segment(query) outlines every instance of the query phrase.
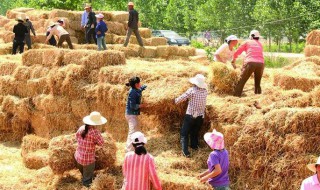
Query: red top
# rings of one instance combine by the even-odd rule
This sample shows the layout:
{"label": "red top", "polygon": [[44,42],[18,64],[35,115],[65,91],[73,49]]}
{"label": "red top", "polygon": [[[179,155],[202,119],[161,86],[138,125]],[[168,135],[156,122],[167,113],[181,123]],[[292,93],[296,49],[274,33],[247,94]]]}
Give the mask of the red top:
{"label": "red top", "polygon": [[78,145],[75,154],[75,158],[77,162],[83,166],[92,164],[95,160],[95,146],[97,145],[101,146],[105,143],[101,134],[97,129],[93,128],[90,129],[84,139],[81,135],[84,130],[85,130],[85,126],[81,126],[78,130],[76,134],[76,137]]}
{"label": "red top", "polygon": [[248,40],[238,48],[234,54],[234,60],[244,51],[246,52],[246,56],[244,62],[246,64],[250,62],[259,63],[264,63],[263,48],[262,44],[257,40]]}

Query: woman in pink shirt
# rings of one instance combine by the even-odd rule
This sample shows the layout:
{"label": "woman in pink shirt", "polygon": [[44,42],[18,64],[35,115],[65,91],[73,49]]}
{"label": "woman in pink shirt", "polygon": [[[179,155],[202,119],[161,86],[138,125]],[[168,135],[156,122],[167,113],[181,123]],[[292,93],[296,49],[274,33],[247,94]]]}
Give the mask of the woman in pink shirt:
{"label": "woman in pink shirt", "polygon": [[158,190],[162,190],[160,182],[156,172],[154,160],[153,156],[148,153],[144,146],[148,142],[144,136],[141,132],[136,132],[131,135],[132,144],[135,150],[127,153],[126,154],[123,166],[124,183],[122,189],[123,190],[150,190],[150,182],[152,182],[154,189]]}
{"label": "woman in pink shirt", "polygon": [[302,182],[300,190],[319,190],[320,188],[320,157],[319,157],[316,163],[310,164],[307,165],[308,169],[315,173],[314,175],[307,178]]}
{"label": "woman in pink shirt", "polygon": [[238,48],[239,49],[235,52],[234,57],[232,63],[234,64],[238,56],[244,51],[246,52],[246,55],[243,66],[240,80],[236,86],[234,95],[240,97],[243,91],[244,86],[247,81],[250,77],[252,73],[254,73],[255,89],[255,94],[261,94],[261,88],[260,84],[264,69],[264,64],[263,49],[262,45],[259,41],[260,35],[259,31],[255,30],[254,30],[250,32],[250,40],[248,40]]}

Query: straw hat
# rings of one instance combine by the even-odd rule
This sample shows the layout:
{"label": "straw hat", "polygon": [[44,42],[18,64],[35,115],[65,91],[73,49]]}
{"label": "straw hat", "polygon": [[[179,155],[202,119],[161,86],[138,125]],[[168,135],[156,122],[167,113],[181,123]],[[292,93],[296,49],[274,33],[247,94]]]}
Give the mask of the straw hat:
{"label": "straw hat", "polygon": [[100,19],[104,18],[104,15],[100,13],[98,14],[96,14],[95,17]]}
{"label": "straw hat", "polygon": [[91,114],[83,118],[83,122],[88,125],[95,126],[99,125],[103,125],[103,124],[107,123],[107,119],[102,116],[101,115],[99,112],[93,111],[95,112],[89,113]]}
{"label": "straw hat", "polygon": [[139,132],[136,132],[132,134],[130,138],[131,138],[132,145],[133,144],[137,144],[142,143],[146,144],[147,143],[147,139],[145,137],[143,133]]}
{"label": "straw hat", "polygon": [[320,156],[317,160],[317,162],[312,164],[308,164],[307,167],[308,169],[315,173],[316,173],[316,165],[320,165]]}
{"label": "straw hat", "polygon": [[84,9],[91,8],[91,4],[87,3],[86,2],[85,7]]}
{"label": "straw hat", "polygon": [[129,6],[134,6],[134,3],[133,2],[129,2],[128,5]]}
{"label": "straw hat", "polygon": [[214,129],[211,133],[209,132],[204,135],[204,139],[208,145],[209,145],[211,149],[215,149],[219,150],[224,149],[224,138],[222,133],[218,132]]}
{"label": "straw hat", "polygon": [[17,16],[16,19],[18,21],[23,21],[23,23],[26,19],[26,15],[25,14],[21,14]]}
{"label": "straw hat", "polygon": [[189,79],[189,82],[199,87],[200,88],[207,88],[207,84],[205,82],[205,78],[202,74],[198,74],[194,77]]}

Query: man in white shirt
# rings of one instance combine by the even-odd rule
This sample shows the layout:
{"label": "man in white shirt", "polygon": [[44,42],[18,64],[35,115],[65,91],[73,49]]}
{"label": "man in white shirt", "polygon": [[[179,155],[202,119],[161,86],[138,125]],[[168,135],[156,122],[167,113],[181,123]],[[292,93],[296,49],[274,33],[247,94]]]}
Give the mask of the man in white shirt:
{"label": "man in white shirt", "polygon": [[56,23],[52,23],[49,25],[53,27],[52,28],[50,31],[50,34],[48,35],[46,40],[45,43],[47,44],[50,39],[53,36],[51,35],[55,35],[57,36],[59,40],[58,41],[58,48],[62,47],[62,43],[65,41],[67,42],[70,49],[73,49],[73,46],[71,40],[70,35],[63,27],[63,22],[60,22]]}

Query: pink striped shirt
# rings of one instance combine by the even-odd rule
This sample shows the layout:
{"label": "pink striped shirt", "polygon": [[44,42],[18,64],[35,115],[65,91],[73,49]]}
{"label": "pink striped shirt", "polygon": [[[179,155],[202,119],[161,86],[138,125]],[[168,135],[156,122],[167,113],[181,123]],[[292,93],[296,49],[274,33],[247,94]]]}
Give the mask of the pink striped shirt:
{"label": "pink striped shirt", "polygon": [[162,190],[162,188],[158,177],[156,172],[154,160],[153,156],[147,153],[146,155],[138,155],[134,153],[136,152],[131,151],[126,154],[123,166],[124,184],[125,190],[150,190],[150,182],[152,182],[153,186],[156,190]]}
{"label": "pink striped shirt", "polygon": [[234,54],[234,60],[244,51],[246,52],[246,56],[244,62],[244,64],[246,64],[250,62],[259,63],[264,63],[263,50],[262,44],[257,40],[247,40],[245,43],[240,46]]}

